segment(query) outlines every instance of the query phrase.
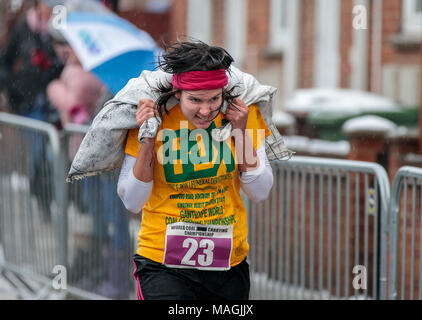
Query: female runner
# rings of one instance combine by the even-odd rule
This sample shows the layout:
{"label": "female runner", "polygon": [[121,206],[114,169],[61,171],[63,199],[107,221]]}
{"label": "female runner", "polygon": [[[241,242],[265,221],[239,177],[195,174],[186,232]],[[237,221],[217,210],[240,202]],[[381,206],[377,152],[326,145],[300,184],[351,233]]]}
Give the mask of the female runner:
{"label": "female runner", "polygon": [[[165,50],[160,68],[173,75],[171,84],[161,84],[158,89],[161,95],[157,101],[140,100],[136,116],[138,125],[152,117],[161,117],[161,124],[155,138],[144,138],[142,145],[137,140],[138,129],[130,130],[127,137],[125,156],[118,183],[118,194],[128,210],[136,213],[142,211],[142,221],[138,236],[138,246],[134,260],[138,299],[159,299],[186,300],[207,299],[248,299],[250,286],[249,266],[246,260],[249,247],[247,240],[247,213],[241,196],[240,189],[253,201],[258,202],[267,198],[273,182],[272,169],[266,156],[264,140],[270,133],[256,105],[247,105],[226,88],[233,58],[222,48],[208,45],[199,41],[179,42]],[[213,137],[212,130],[231,121],[232,135],[224,141],[216,141]],[[178,104],[168,111],[165,104],[172,96],[178,100]]]}

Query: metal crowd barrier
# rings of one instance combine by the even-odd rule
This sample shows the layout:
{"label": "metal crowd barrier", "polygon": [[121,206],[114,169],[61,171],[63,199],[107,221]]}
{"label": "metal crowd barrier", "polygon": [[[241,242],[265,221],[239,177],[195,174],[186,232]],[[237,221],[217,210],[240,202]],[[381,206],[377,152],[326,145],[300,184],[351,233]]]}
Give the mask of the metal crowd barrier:
{"label": "metal crowd barrier", "polygon": [[[87,292],[91,292],[108,298],[123,299],[136,298],[136,285],[132,275],[133,269],[132,257],[135,251],[136,231],[140,224],[139,218],[128,219],[131,215],[125,208],[117,194],[117,184],[119,169],[115,171],[85,178],[70,184],[66,184],[67,194],[65,205],[68,209],[66,213],[67,229],[68,234],[66,248],[67,248],[68,282],[71,287]],[[63,152],[66,156],[65,163],[65,172],[69,171],[71,162],[88,128],[87,126],[73,125],[67,125],[62,132],[62,140]],[[131,228],[135,223],[136,227]]]}
{"label": "metal crowd barrier", "polygon": [[[48,123],[0,112],[0,273],[17,291],[19,296],[30,299],[65,298],[100,299],[106,298],[127,299],[136,297],[136,287],[132,276],[133,268],[131,259],[135,249],[136,230],[139,226],[139,217],[129,220],[129,216],[116,193],[118,172],[113,172],[89,178],[68,185],[65,180],[71,161],[88,127],[72,126],[59,132]],[[59,272],[65,270],[65,290],[58,290],[64,287],[54,288],[54,282]]]}
{"label": "metal crowd barrier", "polygon": [[[43,122],[4,113],[0,113],[0,244],[2,251],[1,264],[2,274],[26,297],[45,297],[50,292],[52,269],[57,265],[63,265],[65,260],[63,243],[61,239],[64,226],[62,200],[62,184],[60,180],[63,175],[60,159],[60,143],[57,131],[54,127]],[[28,282],[23,278],[29,278],[37,281],[38,287]]]}
{"label": "metal crowd barrier", "polygon": [[[251,272],[251,299],[378,299],[385,296],[386,284],[386,272],[385,267],[389,189],[389,182],[385,170],[377,164],[373,163],[321,158],[293,157],[290,161],[273,163],[274,183],[270,198],[260,205],[248,201],[249,213],[248,217],[250,252],[249,256]],[[367,275],[367,283],[353,282],[362,271]],[[355,266],[361,271],[353,274]]]}
{"label": "metal crowd barrier", "polygon": [[401,168],[397,173],[393,182],[390,209],[390,245],[391,247],[389,259],[389,276],[388,299],[422,299],[422,169],[413,167],[406,166]]}

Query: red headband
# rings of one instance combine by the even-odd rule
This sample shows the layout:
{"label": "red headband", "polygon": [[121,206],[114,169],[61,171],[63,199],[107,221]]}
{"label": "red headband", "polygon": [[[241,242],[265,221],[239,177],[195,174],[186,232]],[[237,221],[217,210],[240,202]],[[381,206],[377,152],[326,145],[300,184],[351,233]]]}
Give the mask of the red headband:
{"label": "red headband", "polygon": [[220,70],[198,71],[194,71],[186,72],[178,74],[173,74],[172,80],[172,84],[174,88],[182,90],[210,90],[222,88],[228,84],[228,78],[225,69],[218,69]]}

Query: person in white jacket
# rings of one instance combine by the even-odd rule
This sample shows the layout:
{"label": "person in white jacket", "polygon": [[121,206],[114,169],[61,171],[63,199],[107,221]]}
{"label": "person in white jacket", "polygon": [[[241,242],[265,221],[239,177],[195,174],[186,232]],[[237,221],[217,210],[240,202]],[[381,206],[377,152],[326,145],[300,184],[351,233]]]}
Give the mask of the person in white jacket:
{"label": "person in white jacket", "polygon": [[[248,264],[246,260],[248,251],[246,211],[240,192],[240,188],[253,200],[258,202],[267,198],[273,183],[272,171],[265,152],[265,137],[271,135],[256,105],[247,105],[230,90],[225,90],[228,80],[227,74],[233,61],[227,50],[196,41],[192,42],[179,42],[167,49],[160,67],[173,75],[171,83],[160,83],[160,95],[157,101],[143,99],[139,102],[136,118],[139,127],[151,118],[159,118],[159,128],[155,137],[145,137],[139,142],[137,129],[129,130],[125,145],[125,156],[119,179],[117,192],[128,210],[142,213],[142,222],[138,237],[138,247],[134,259],[138,299],[248,299],[250,285]],[[213,130],[229,122],[232,129],[231,135],[222,141],[216,141],[213,136]],[[166,104],[171,97],[179,102],[168,111]]]}

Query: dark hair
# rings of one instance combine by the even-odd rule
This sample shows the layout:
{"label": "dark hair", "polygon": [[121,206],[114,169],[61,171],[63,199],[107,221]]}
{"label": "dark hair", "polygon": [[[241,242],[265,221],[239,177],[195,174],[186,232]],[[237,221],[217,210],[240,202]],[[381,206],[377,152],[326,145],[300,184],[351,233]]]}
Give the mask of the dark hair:
{"label": "dark hair", "polygon": [[[223,48],[215,46],[211,46],[199,40],[193,39],[189,41],[182,41],[178,40],[175,44],[166,47],[166,49],[161,58],[162,60],[158,62],[158,67],[162,70],[168,73],[175,74],[192,71],[203,71],[225,69],[230,75],[230,67],[234,60],[230,54]],[[166,106],[168,100],[181,90],[174,89],[170,82],[165,84],[159,83],[157,90],[161,93],[156,102],[160,116],[163,115],[163,109],[168,113]],[[235,87],[228,90],[223,88],[223,103],[225,99],[229,104],[240,95],[233,95]]]}

